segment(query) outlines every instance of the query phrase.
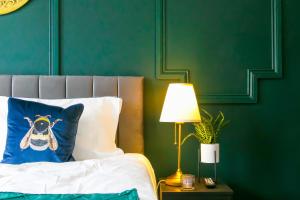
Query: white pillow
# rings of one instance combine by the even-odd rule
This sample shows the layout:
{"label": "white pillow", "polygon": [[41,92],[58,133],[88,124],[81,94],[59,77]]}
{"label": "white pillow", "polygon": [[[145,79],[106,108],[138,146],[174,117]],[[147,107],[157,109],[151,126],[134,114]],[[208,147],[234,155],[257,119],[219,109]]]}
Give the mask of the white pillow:
{"label": "white pillow", "polygon": [[0,160],[4,159],[3,158],[3,154],[5,150],[7,134],[7,122],[8,106],[7,101],[8,103],[8,97],[6,97],[0,96]]}
{"label": "white pillow", "polygon": [[[124,155],[124,151],[123,150],[119,148],[115,148],[115,150],[114,151],[106,152],[102,152],[86,150],[78,148],[77,147],[77,152],[80,152],[80,154],[77,153],[77,157],[80,157],[85,159],[83,160],[93,159],[103,159],[111,157],[116,156]],[[74,151],[73,153],[73,154],[75,158]],[[76,160],[78,160],[77,158]],[[82,160],[84,159],[80,159]]]}
{"label": "white pillow", "polygon": [[[79,121],[75,145],[73,153],[75,160],[80,160],[93,159],[92,155],[96,155],[98,153],[108,153],[115,152],[117,149],[115,142],[117,127],[122,104],[122,99],[117,97],[98,97],[94,98],[87,98],[65,99],[54,99],[56,100],[48,99],[22,98],[23,99],[66,108],[73,104],[82,103],[84,106],[84,110]],[[0,158],[1,160],[5,149],[7,132],[7,103],[8,97],[0,97]]]}

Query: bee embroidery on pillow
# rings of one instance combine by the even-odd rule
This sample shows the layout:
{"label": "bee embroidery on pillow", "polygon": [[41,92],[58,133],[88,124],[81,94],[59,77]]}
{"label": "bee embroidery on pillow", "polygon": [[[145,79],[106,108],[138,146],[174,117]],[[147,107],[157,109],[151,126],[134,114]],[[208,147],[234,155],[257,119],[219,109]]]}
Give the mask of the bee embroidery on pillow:
{"label": "bee embroidery on pillow", "polygon": [[53,133],[52,129],[55,125],[58,122],[63,120],[61,119],[57,119],[53,122],[49,122],[51,121],[48,119],[52,117],[49,115],[44,116],[36,115],[37,119],[33,122],[30,118],[26,117],[24,117],[28,122],[30,126],[30,128],[23,138],[20,143],[20,147],[22,150],[27,148],[30,146],[31,149],[38,151],[43,151],[47,149],[48,147],[53,151],[54,151],[58,148],[58,144],[54,134]]}

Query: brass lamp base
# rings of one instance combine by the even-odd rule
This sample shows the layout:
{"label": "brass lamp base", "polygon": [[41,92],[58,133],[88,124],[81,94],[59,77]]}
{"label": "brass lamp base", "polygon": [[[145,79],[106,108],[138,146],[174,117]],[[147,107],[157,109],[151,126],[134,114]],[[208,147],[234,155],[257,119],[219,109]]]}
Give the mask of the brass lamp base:
{"label": "brass lamp base", "polygon": [[175,174],[168,176],[165,181],[166,184],[172,186],[180,186],[182,185],[181,180],[182,172],[181,170],[177,170]]}

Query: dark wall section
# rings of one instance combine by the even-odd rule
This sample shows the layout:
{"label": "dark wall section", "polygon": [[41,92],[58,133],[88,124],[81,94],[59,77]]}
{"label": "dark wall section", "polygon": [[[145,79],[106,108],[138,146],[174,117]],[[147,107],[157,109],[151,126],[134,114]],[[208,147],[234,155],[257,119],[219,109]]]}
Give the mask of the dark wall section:
{"label": "dark wall section", "polygon": [[[221,161],[218,167],[219,177],[235,190],[235,199],[299,199],[300,195],[297,187],[300,174],[299,148],[300,130],[298,123],[300,107],[299,83],[300,65],[299,55],[300,47],[300,34],[299,13],[300,1],[296,0],[118,0],[59,0],[58,21],[53,21],[59,28],[59,53],[53,57],[49,40],[50,20],[54,12],[50,8],[50,3],[58,0],[31,0],[25,7],[14,13],[0,17],[0,74],[48,74],[51,68],[52,58],[59,60],[58,72],[63,75],[132,75],[145,76],[145,153],[152,163],[158,178],[168,175],[176,169],[176,148],[173,144],[173,125],[158,122],[168,83],[184,79],[185,70],[189,70],[191,82],[195,84],[200,104],[211,112],[224,111],[226,117],[231,120],[230,126],[224,130],[221,140]],[[198,146],[197,141],[189,140],[183,147],[182,167],[185,172],[196,173],[197,150]],[[259,100],[249,98],[248,92],[249,82],[248,69],[265,71],[254,90]],[[282,77],[274,69],[274,63],[282,58],[282,62],[277,63],[277,68],[283,70]],[[273,24],[282,21],[282,28],[276,31]],[[283,42],[281,46],[274,46],[274,37]],[[187,123],[184,127],[185,134],[193,129]]]}

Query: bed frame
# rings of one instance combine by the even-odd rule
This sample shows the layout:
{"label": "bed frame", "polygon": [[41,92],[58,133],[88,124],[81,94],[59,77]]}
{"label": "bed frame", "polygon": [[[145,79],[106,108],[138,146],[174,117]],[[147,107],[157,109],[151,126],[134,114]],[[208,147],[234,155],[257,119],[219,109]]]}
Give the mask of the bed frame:
{"label": "bed frame", "polygon": [[135,153],[144,153],[143,124],[143,77],[108,76],[63,76],[13,75],[0,75],[0,96],[24,97],[31,98],[56,99],[93,97],[110,96],[117,96],[123,99],[122,111],[121,112],[116,142],[118,146],[126,152]]}

